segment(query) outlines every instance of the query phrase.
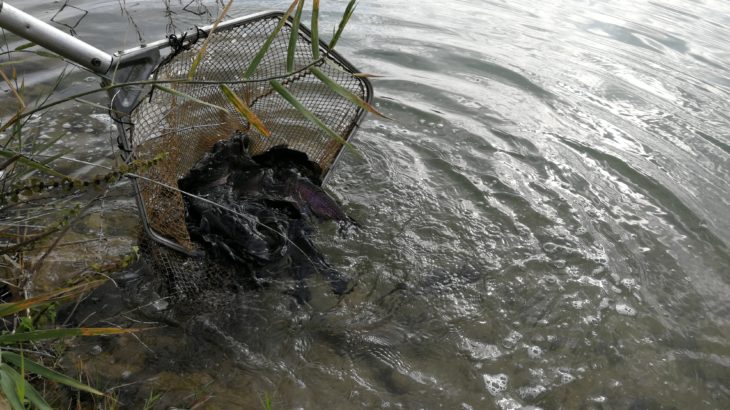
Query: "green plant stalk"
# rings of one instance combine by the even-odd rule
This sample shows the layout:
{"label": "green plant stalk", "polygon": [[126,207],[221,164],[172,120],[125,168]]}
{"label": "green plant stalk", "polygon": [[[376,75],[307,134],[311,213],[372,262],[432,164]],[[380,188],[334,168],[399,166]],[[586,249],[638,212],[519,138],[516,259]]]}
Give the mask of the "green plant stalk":
{"label": "green plant stalk", "polygon": [[69,178],[67,176],[25,156],[16,152],[10,151],[4,149],[0,149],[0,156],[7,158],[13,158],[19,155],[21,156],[17,158],[17,162],[44,173],[61,178]]}
{"label": "green plant stalk", "polygon": [[18,397],[14,380],[8,370],[10,367],[4,364],[0,364],[0,389],[7,400],[11,406],[13,410],[25,410],[25,407],[21,403]]}
{"label": "green plant stalk", "polygon": [[233,0],[229,0],[227,4],[224,7],[221,13],[214,22],[210,30],[194,60],[189,71],[187,76],[188,80],[192,80],[195,76],[198,67],[207,49],[207,46],[212,36],[217,28],[219,24],[227,13],[229,9],[233,2]]}
{"label": "green plant stalk", "polygon": [[255,72],[258,66],[267,52],[276,36],[284,26],[295,7],[300,0],[294,0],[271,34],[267,38],[253,59],[244,73],[244,78],[250,78]]}
{"label": "green plant stalk", "polygon": [[346,140],[336,133],[320,119],[305,107],[281,84],[275,80],[271,80],[270,84],[281,96],[301,113],[308,120],[316,125],[332,138],[347,147],[354,150],[354,149]]}
{"label": "green plant stalk", "polygon": [[[103,395],[105,394],[85,384],[81,383],[70,377],[56,371],[48,368],[33,361],[26,359],[26,369],[30,372],[37,375],[73,388],[97,395]],[[5,351],[0,353],[2,356],[2,360],[17,366],[21,359],[20,355],[10,352]]]}
{"label": "green plant stalk", "polygon": [[312,8],[311,25],[310,29],[311,33],[312,56],[314,60],[318,60],[320,57],[320,49],[318,31],[319,4],[319,0],[313,0]]}
{"label": "green plant stalk", "polygon": [[287,72],[293,71],[294,69],[296,46],[298,38],[300,22],[304,4],[306,0],[300,0],[298,4],[291,30],[287,53]]}
{"label": "green plant stalk", "polygon": [[361,98],[332,80],[323,72],[316,67],[311,67],[310,70],[315,76],[332,90],[346,99],[365,110],[382,117],[386,117],[375,109],[372,105],[361,99]]}
{"label": "green plant stalk", "polygon": [[357,3],[356,0],[350,0],[344,12],[340,22],[336,31],[330,41],[329,46],[330,49],[334,49],[346,26],[355,9]]}
{"label": "green plant stalk", "polygon": [[24,377],[9,366],[5,364],[1,364],[0,367],[5,374],[9,377],[16,386],[17,398],[19,403],[24,403],[27,396],[28,401],[38,409],[43,410],[52,410],[51,406],[45,401],[37,390],[25,381]]}

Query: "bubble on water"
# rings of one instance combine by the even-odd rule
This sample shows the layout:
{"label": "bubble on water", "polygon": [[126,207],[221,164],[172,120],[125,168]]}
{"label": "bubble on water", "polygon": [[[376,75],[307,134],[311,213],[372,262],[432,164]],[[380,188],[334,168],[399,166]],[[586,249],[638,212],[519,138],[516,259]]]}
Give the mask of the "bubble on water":
{"label": "bubble on water", "polygon": [[549,284],[554,284],[558,282],[558,280],[557,276],[553,275],[547,275],[545,276],[544,277],[544,281]]}
{"label": "bubble on water", "polygon": [[538,346],[534,345],[532,346],[528,346],[527,348],[527,352],[528,356],[532,359],[538,359],[542,356],[543,352],[541,348]]}
{"label": "bubble on water", "polygon": [[576,309],[584,309],[582,308],[590,302],[587,300],[577,300],[571,302],[571,306]]}
{"label": "bubble on water", "polygon": [[518,389],[518,395],[523,399],[533,399],[548,390],[542,385],[537,385],[535,386],[525,386]]}
{"label": "bubble on water", "polygon": [[584,318],[584,322],[589,325],[598,325],[600,322],[600,315],[595,316],[593,315],[589,315],[585,317]]}
{"label": "bubble on water", "polygon": [[605,403],[607,400],[606,396],[591,396],[593,397],[589,397],[589,400],[598,403]]}
{"label": "bubble on water", "polygon": [[625,279],[621,279],[620,284],[629,290],[638,289],[638,286],[635,279],[631,278],[623,278]]}
{"label": "bubble on water", "polygon": [[508,380],[509,380],[507,375],[501,373],[496,375],[484,374],[483,376],[485,384],[487,390],[491,395],[495,396],[507,389]]}
{"label": "bubble on water", "polygon": [[529,405],[526,406],[514,399],[510,397],[504,397],[495,402],[500,410],[542,410],[542,408]]}
{"label": "bubble on water", "polygon": [[542,247],[545,252],[548,253],[553,253],[557,250],[559,246],[557,244],[550,242],[546,242]]}
{"label": "bubble on water", "polygon": [[635,316],[636,314],[636,310],[632,307],[626,304],[616,304],[615,307],[616,312],[621,315],[630,316]]}
{"label": "bubble on water", "polygon": [[566,264],[566,261],[561,259],[560,260],[556,260],[552,262],[552,265],[557,268],[560,269],[565,268]]}
{"label": "bubble on water", "polygon": [[499,357],[503,354],[499,347],[495,345],[487,344],[467,338],[464,338],[461,343],[461,348],[466,351],[470,358],[477,360],[493,360]]}
{"label": "bubble on water", "polygon": [[565,371],[558,371],[559,380],[558,384],[564,385],[570,383],[575,380],[575,377],[569,373]]}
{"label": "bubble on water", "polygon": [[522,334],[518,332],[513,330],[504,340],[503,338],[503,345],[507,348],[511,348],[515,346],[518,341],[522,339]]}

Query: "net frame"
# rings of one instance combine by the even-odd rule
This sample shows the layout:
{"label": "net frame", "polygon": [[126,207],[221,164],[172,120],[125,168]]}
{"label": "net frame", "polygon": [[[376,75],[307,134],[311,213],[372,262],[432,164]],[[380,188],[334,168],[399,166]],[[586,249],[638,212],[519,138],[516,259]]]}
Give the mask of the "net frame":
{"label": "net frame", "polygon": [[[268,80],[275,77],[306,107],[346,141],[351,139],[365,114],[364,110],[333,91],[310,73],[309,67],[316,66],[334,81],[369,103],[372,99],[372,88],[367,78],[354,75],[358,71],[342,56],[319,41],[320,60],[312,60],[311,32],[303,25],[299,25],[293,71],[287,76],[286,63],[287,49],[293,24],[292,17],[287,20],[253,75],[244,79],[243,74],[253,57],[285,14],[280,12],[265,12],[222,22],[208,40],[207,48],[194,77],[196,84],[173,82],[186,78],[192,62],[211,30],[197,29],[196,39],[173,49],[171,41],[164,40],[120,53],[132,56],[155,52],[165,56],[152,72],[150,79],[169,82],[165,86],[208,103],[224,107],[225,111],[149,87],[141,91],[128,115],[118,118],[119,141],[126,160],[147,159],[166,151],[167,157],[132,180],[145,232],[155,242],[189,255],[201,255],[197,245],[190,240],[185,223],[185,208],[181,193],[177,189],[177,180],[187,173],[217,141],[229,138],[235,133],[247,133],[251,142],[250,151],[252,155],[260,154],[275,146],[284,145],[304,152],[321,167],[323,182],[341,154],[343,146],[304,117],[269,86]],[[267,138],[255,131],[223,95],[218,84],[226,84],[256,112],[273,135]],[[130,96],[116,94],[111,98],[126,98]]]}

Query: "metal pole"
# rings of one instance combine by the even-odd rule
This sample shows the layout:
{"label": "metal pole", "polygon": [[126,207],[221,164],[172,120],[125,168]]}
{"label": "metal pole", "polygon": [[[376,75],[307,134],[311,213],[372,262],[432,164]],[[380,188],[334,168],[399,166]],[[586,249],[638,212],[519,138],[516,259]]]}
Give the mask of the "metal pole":
{"label": "metal pole", "polygon": [[103,74],[107,72],[112,64],[112,56],[99,49],[60,30],[0,0],[0,26],[21,37],[56,53],[67,59],[79,64],[96,73]]}

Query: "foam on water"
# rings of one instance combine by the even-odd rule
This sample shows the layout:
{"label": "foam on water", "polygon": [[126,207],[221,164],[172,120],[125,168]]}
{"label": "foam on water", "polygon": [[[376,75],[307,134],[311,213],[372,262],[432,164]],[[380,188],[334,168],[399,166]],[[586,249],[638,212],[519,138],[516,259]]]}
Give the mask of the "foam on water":
{"label": "foam on water", "polygon": [[495,375],[487,374],[483,375],[484,382],[487,390],[492,396],[496,396],[508,389],[507,388],[508,383],[509,379],[508,376],[502,373],[494,374]]}

